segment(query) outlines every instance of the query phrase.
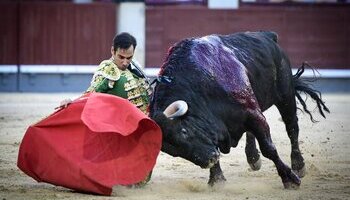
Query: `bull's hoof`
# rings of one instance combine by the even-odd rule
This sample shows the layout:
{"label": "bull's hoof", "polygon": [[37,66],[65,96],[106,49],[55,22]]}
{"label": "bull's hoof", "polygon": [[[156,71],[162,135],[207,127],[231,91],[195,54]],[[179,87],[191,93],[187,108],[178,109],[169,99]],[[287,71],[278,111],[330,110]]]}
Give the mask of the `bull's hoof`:
{"label": "bull's hoof", "polygon": [[300,185],[301,184],[297,184],[293,182],[285,182],[287,183],[283,183],[285,189],[294,190],[295,190],[299,189]]}
{"label": "bull's hoof", "polygon": [[251,164],[250,162],[249,164],[250,168],[255,171],[261,170],[260,169],[262,165],[261,159],[259,158],[256,162]]}
{"label": "bull's hoof", "polygon": [[298,169],[293,169],[293,172],[299,176],[297,177],[303,178],[304,177],[306,173],[306,169],[305,164],[301,169],[297,170]]}
{"label": "bull's hoof", "polygon": [[226,182],[226,178],[222,175],[217,175],[219,176],[216,176],[212,178],[209,179],[208,184],[209,186],[213,187],[214,185],[223,184]]}
{"label": "bull's hoof", "polygon": [[301,181],[299,177],[291,170],[289,174],[284,178],[284,181],[282,181],[285,189],[298,189],[301,183]]}

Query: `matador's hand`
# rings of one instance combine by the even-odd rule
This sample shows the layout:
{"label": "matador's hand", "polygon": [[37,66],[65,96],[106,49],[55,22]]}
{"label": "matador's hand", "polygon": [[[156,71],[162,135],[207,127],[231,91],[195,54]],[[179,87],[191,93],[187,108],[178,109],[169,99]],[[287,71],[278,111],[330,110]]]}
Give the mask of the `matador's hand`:
{"label": "matador's hand", "polygon": [[68,98],[69,99],[65,99],[60,102],[60,106],[59,106],[54,109],[63,108],[64,108],[68,106],[72,101],[72,100]]}

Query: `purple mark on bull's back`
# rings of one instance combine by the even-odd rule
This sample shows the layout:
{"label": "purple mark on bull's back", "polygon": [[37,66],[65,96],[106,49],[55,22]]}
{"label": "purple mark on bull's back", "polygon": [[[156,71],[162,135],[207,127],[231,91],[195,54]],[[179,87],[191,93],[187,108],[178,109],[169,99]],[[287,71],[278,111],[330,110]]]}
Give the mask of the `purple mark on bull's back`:
{"label": "purple mark on bull's back", "polygon": [[213,81],[217,81],[217,82],[227,93],[231,94],[234,98],[247,107],[253,109],[257,108],[258,104],[252,90],[244,65],[238,60],[233,50],[223,44],[221,40],[218,36],[212,35],[210,36],[203,37],[194,40],[194,44],[192,48],[191,54],[192,58],[199,68],[206,74],[212,77]]}

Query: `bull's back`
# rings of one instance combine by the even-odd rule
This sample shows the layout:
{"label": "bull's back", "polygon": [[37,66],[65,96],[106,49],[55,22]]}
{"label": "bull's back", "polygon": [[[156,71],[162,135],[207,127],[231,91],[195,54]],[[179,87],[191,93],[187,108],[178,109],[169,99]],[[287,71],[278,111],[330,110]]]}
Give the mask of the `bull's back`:
{"label": "bull's back", "polygon": [[[170,77],[182,77],[176,81],[178,86],[182,89],[190,85],[191,88],[203,88],[200,86],[206,86],[206,94],[214,90],[217,94],[218,89],[231,95],[234,101],[248,102],[245,100],[251,100],[252,96],[257,99],[260,108],[264,110],[271,106],[275,101],[277,94],[276,82],[280,68],[278,63],[281,58],[281,53],[276,43],[277,39],[277,35],[271,32],[253,32],[249,33],[239,33],[225,36],[219,35],[212,35],[200,38],[187,39],[178,43],[173,49],[169,55],[167,61],[162,70],[163,74]],[[208,89],[207,86],[215,88],[215,90]],[[201,91],[198,95],[205,94]]]}
{"label": "bull's back", "polygon": [[[249,81],[256,97],[262,110],[265,110],[278,101],[280,90],[278,86],[280,83],[280,75],[290,71],[289,61],[282,65],[284,59],[286,59],[284,54],[281,50],[277,43],[277,35],[273,32],[248,32],[244,33],[240,33],[224,36],[221,37],[225,45],[232,49],[240,62],[244,65],[247,70]],[[286,82],[291,82],[288,80],[282,80]],[[285,77],[288,79],[291,77]]]}
{"label": "bull's back", "polygon": [[240,62],[235,53],[231,47],[224,44],[221,37],[216,35],[211,35],[204,37],[195,39],[192,46],[191,51],[191,57],[197,68],[201,69],[205,75],[209,77],[212,82],[217,84],[226,92],[230,94],[237,95],[249,90],[250,86],[248,77],[246,71],[245,66]]}

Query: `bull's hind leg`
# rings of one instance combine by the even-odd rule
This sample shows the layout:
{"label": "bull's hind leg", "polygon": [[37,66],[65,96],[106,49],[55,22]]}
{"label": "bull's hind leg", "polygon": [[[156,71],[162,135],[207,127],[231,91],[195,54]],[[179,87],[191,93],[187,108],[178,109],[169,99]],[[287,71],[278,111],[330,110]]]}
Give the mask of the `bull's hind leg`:
{"label": "bull's hind leg", "polygon": [[222,183],[226,181],[226,178],[225,178],[221,169],[220,164],[218,161],[214,166],[210,168],[210,174],[208,184],[211,186],[213,186],[218,183]]}
{"label": "bull's hind leg", "polygon": [[253,112],[248,119],[247,123],[250,131],[254,134],[259,144],[262,155],[267,158],[273,161],[275,165],[279,175],[281,178],[285,188],[287,189],[294,188],[298,188],[301,182],[298,176],[281,160],[273,143],[270,134],[270,130],[265,118],[262,113]]}
{"label": "bull's hind leg", "polygon": [[300,177],[304,177],[306,169],[305,168],[305,164],[299,148],[299,144],[298,140],[299,132],[298,119],[296,113],[296,105],[295,98],[293,95],[293,97],[286,100],[277,104],[276,105],[280,113],[285,124],[286,130],[290,139],[291,145],[291,162],[293,171]]}
{"label": "bull's hind leg", "polygon": [[247,160],[251,168],[251,169],[255,171],[260,169],[261,167],[261,161],[259,153],[256,147],[256,145],[255,138],[253,134],[249,132],[246,132],[246,144],[245,151],[247,159]]}

